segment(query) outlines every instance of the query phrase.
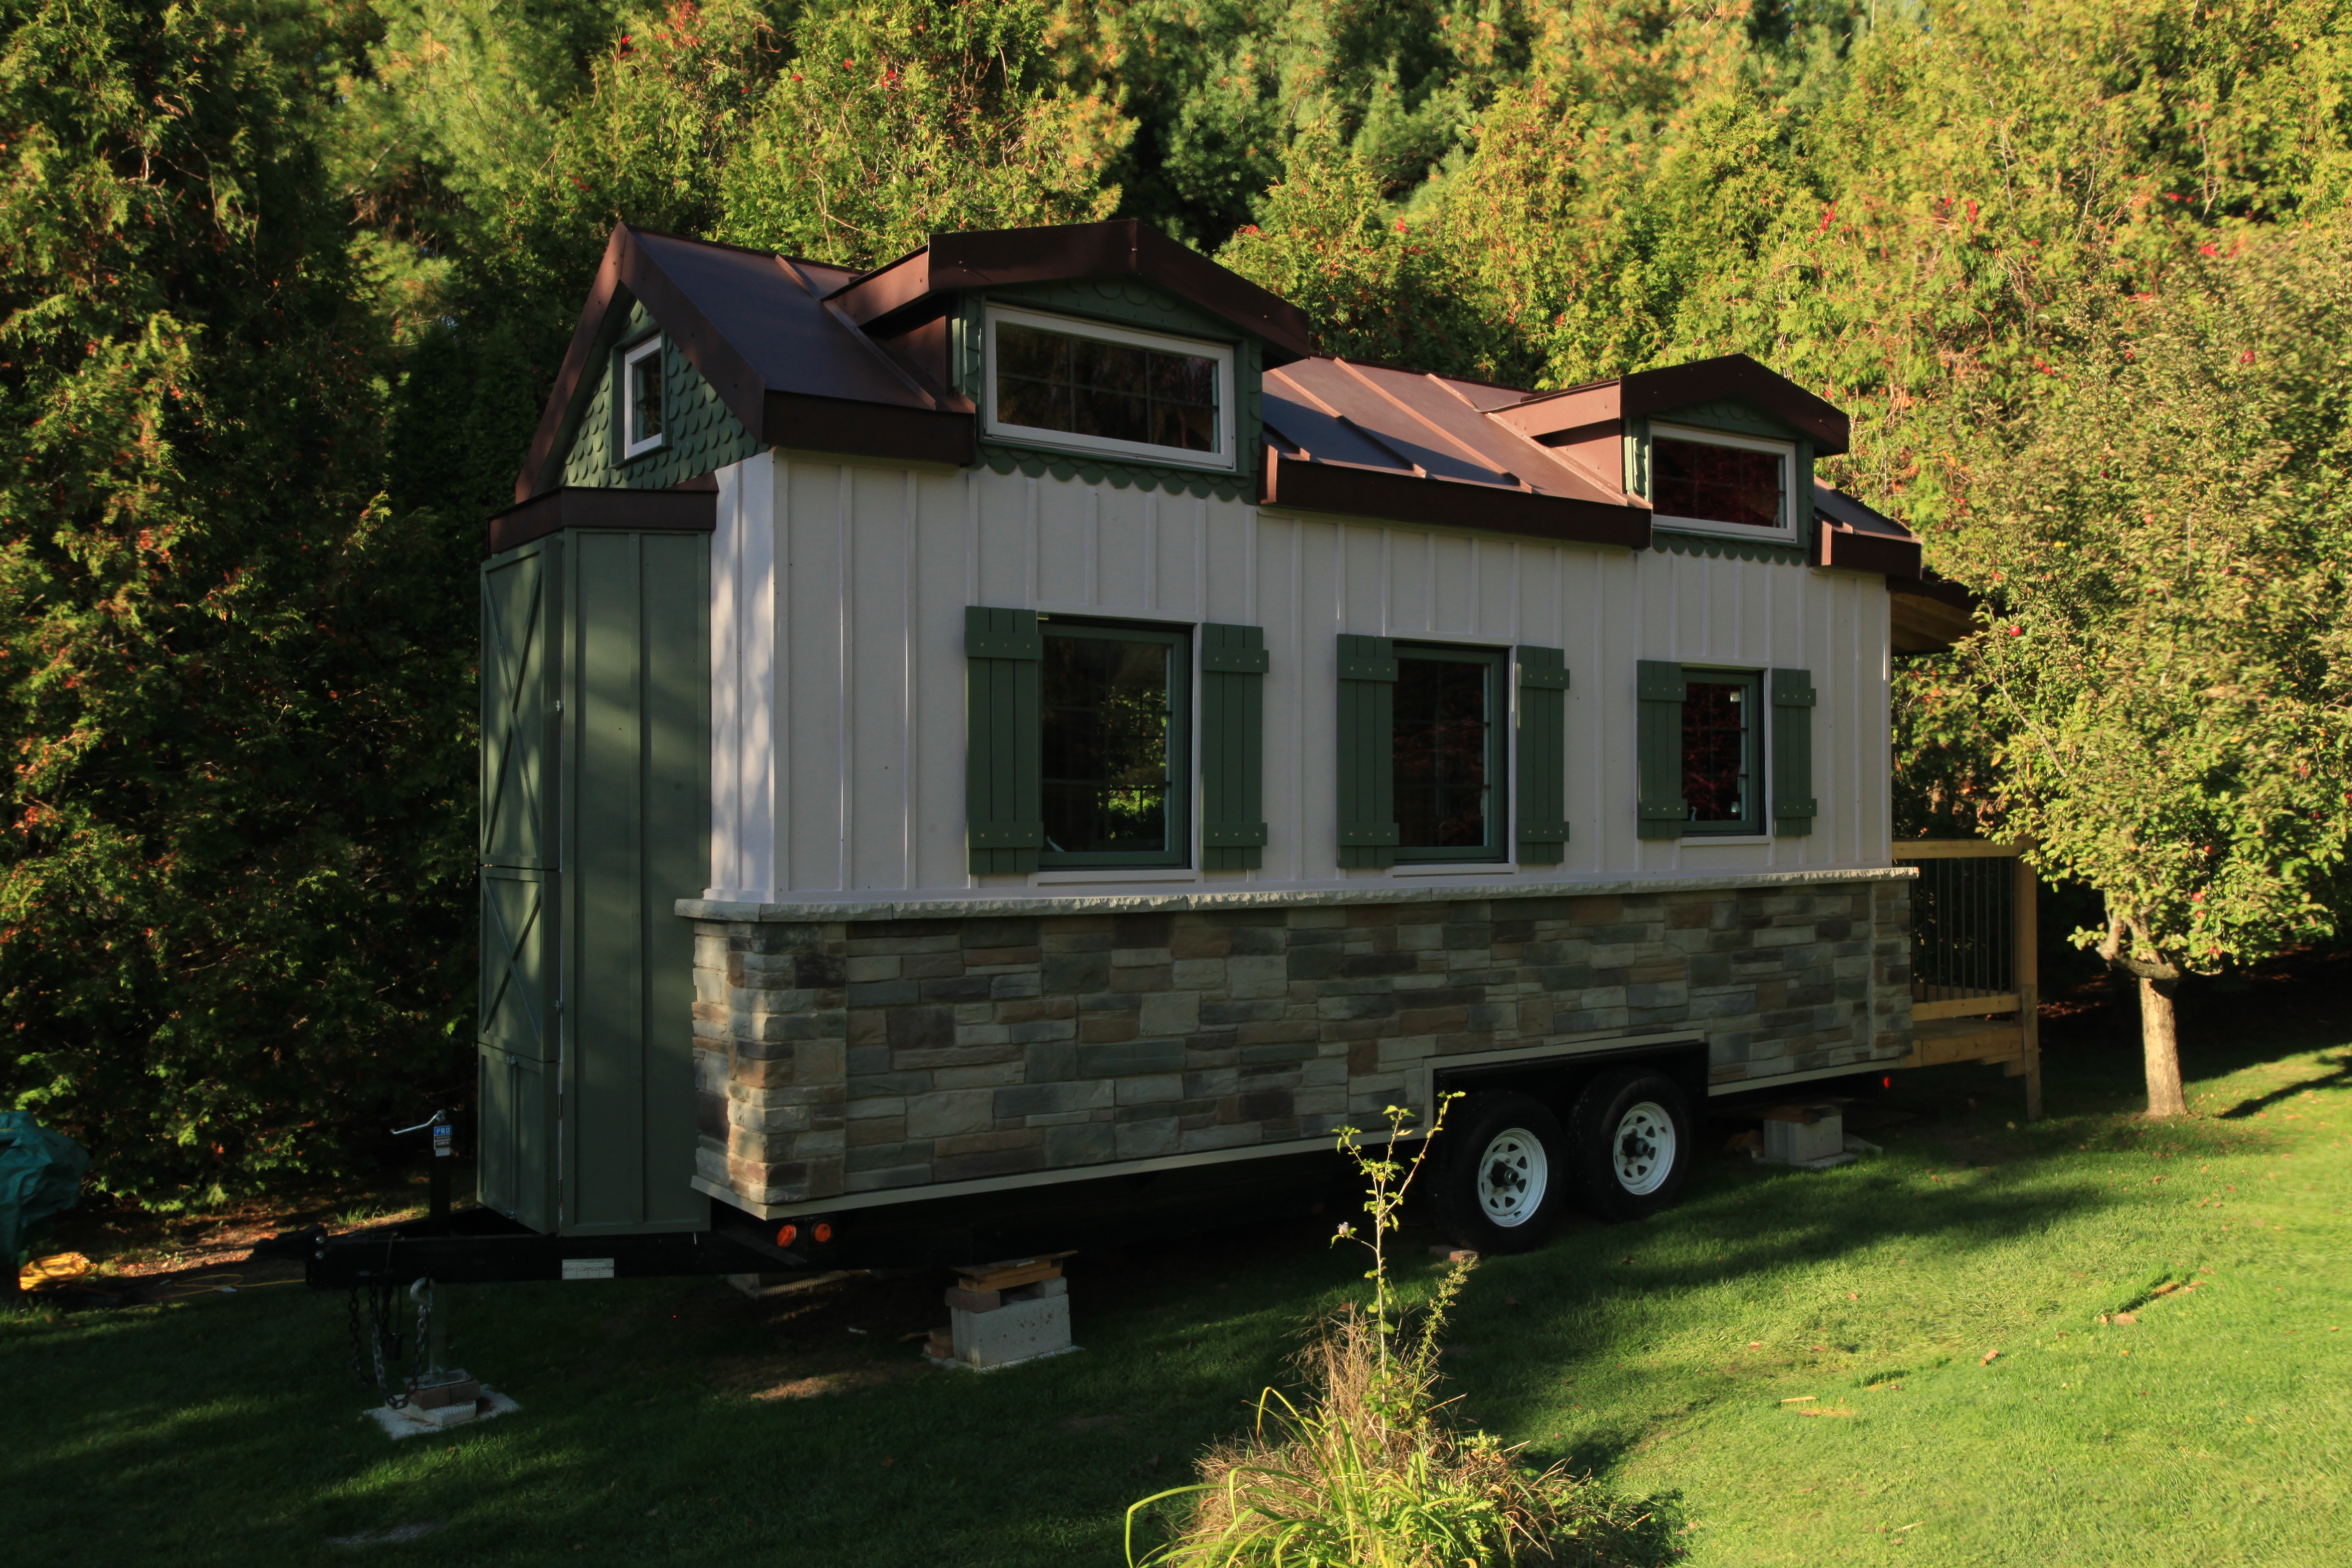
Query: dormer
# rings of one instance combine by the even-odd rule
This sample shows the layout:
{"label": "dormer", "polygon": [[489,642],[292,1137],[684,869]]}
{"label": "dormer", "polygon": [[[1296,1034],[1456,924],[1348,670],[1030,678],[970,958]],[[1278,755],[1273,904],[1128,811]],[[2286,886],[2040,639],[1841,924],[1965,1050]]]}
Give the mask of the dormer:
{"label": "dormer", "polygon": [[1814,460],[1847,450],[1850,428],[1844,413],[1745,355],[1734,354],[1595,383],[1491,407],[1487,414],[1563,457],[1580,470],[1612,483],[1650,509],[1654,549],[1804,563],[1819,559]]}
{"label": "dormer", "polygon": [[1311,349],[1307,321],[1294,307],[1139,223],[1128,221],[1034,229],[940,234],[926,247],[841,289],[832,301],[911,375],[970,405],[975,416],[978,458],[992,468],[1233,499],[1254,492],[1262,427],[1263,372],[1304,358]]}

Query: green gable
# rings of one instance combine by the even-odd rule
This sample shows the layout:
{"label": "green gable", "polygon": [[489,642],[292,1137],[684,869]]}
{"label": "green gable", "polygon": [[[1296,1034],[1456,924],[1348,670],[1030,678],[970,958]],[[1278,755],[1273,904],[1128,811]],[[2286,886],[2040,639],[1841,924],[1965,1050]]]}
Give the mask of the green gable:
{"label": "green gable", "polygon": [[984,407],[985,308],[989,301],[1179,336],[1234,344],[1235,430],[1238,463],[1234,470],[1215,472],[1027,446],[983,437],[979,445],[981,463],[997,472],[1045,476],[1229,500],[1255,497],[1255,455],[1262,442],[1262,349],[1257,340],[1157,288],[1131,278],[1023,284],[966,293],[950,321],[950,363],[956,389]]}
{"label": "green gable", "polygon": [[1653,549],[1677,553],[1803,565],[1811,559],[1816,526],[1811,500],[1814,482],[1814,449],[1807,435],[1743,401],[1727,399],[1690,405],[1657,415],[1627,419],[1624,435],[1626,489],[1633,493],[1651,499],[1650,447],[1652,421],[1791,443],[1796,449],[1790,501],[1795,512],[1797,545],[1768,541],[1753,541],[1660,526],[1654,531]]}
{"label": "green gable", "polygon": [[[761,446],[690,363],[675,340],[666,341],[662,353],[666,439],[661,447],[624,461],[615,428],[614,399],[620,349],[608,353],[563,464],[563,484],[577,488],[666,489],[747,458]],[[642,302],[633,302],[619,344],[633,344],[656,325]]]}

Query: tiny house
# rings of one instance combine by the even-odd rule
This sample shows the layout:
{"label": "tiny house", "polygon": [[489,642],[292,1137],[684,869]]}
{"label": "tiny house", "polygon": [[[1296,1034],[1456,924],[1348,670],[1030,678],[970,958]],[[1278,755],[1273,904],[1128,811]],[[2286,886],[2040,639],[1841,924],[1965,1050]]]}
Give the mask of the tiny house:
{"label": "tiny house", "polygon": [[1889,860],[1890,593],[1917,585],[1917,541],[1814,475],[1849,439],[1840,410],[1742,355],[1541,394],[1317,353],[1299,310],[1141,225],[1111,224],[952,234],[871,273],[623,227],[614,232],[508,509],[491,521],[483,570],[481,1197],[535,1230],[572,1236],[698,1230],[727,1217],[840,1226],[934,1199],[1003,1207],[1213,1167],[1245,1193],[1254,1171],[1450,1094],[1433,1195],[1458,1240],[1497,1249],[1533,1244],[1566,1202],[1630,1217],[1671,1200],[1693,1152],[1694,1109],[1711,1094],[1820,1081],[1903,1058],[1912,1028],[1906,869]]}

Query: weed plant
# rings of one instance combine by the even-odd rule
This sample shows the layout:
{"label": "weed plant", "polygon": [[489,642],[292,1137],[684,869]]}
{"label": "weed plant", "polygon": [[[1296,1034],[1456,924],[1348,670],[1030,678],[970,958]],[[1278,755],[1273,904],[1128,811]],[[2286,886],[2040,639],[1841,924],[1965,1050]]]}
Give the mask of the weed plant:
{"label": "weed plant", "polygon": [[[1144,1499],[1128,1510],[1129,1568],[1435,1568],[1461,1564],[1576,1564],[1582,1568],[1654,1561],[1643,1516],[1558,1464],[1538,1474],[1517,1463],[1518,1451],[1481,1430],[1461,1431],[1450,1399],[1441,1398],[1441,1357],[1446,1320],[1477,1263],[1474,1254],[1457,1255],[1426,1304],[1407,1312],[1390,1278],[1386,1239],[1397,1227],[1403,1198],[1444,1118],[1441,1101],[1430,1134],[1408,1162],[1394,1153],[1410,1111],[1389,1107],[1390,1136],[1376,1156],[1352,1128],[1341,1131],[1339,1143],[1366,1178],[1368,1226],[1341,1224],[1332,1241],[1357,1241],[1372,1253],[1370,1309],[1352,1303],[1318,1321],[1290,1363],[1304,1392],[1297,1401],[1271,1386],[1260,1394],[1254,1426],[1244,1438],[1214,1447],[1196,1465],[1201,1480]],[[1137,1558],[1137,1524],[1170,1501],[1191,1511],[1171,1541]]]}

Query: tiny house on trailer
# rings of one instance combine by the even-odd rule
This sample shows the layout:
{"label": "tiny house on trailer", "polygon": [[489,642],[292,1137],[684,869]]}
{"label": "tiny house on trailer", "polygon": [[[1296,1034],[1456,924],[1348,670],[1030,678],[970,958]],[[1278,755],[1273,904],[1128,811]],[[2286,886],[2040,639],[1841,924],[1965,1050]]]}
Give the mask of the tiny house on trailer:
{"label": "tiny house on trailer", "polygon": [[535,1231],[581,1238],[786,1224],[853,1237],[920,1204],[1000,1217],[1076,1198],[1141,1203],[1158,1181],[1209,1173],[1245,1198],[1289,1157],[1455,1090],[1433,1179],[1442,1220],[1459,1242],[1504,1250],[1538,1240],[1564,1202],[1633,1217],[1672,1199],[1693,1152],[1693,1109],[1711,1094],[1818,1081],[1902,1060],[1911,1039],[1907,879],[1889,858],[1890,595],[1921,576],[1916,540],[1813,476],[1849,439],[1840,410],[1742,355],[1539,394],[1316,353],[1299,310],[1140,225],[1112,224],[952,234],[871,273],[619,227],[483,566],[481,1200]]}

